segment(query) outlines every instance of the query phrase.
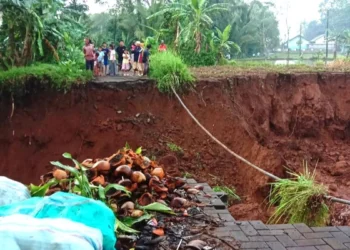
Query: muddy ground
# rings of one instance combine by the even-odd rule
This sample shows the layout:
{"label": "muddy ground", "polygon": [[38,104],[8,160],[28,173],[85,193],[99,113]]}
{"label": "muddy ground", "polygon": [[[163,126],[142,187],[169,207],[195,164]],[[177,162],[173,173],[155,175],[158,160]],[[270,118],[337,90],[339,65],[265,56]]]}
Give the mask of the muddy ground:
{"label": "muddy ground", "polygon": [[[190,173],[197,180],[207,182],[211,185],[223,184],[235,187],[243,202],[233,205],[230,209],[233,216],[239,220],[258,219],[266,221],[271,212],[267,207],[265,200],[269,192],[268,178],[234,159],[208,138],[195,124],[176,100],[171,96],[159,93],[152,83],[143,83],[138,85],[124,86],[114,89],[108,89],[90,85],[73,89],[67,93],[60,93],[28,87],[28,94],[15,98],[14,114],[10,120],[12,109],[11,98],[2,95],[0,105],[0,174],[25,183],[37,183],[41,174],[52,168],[49,162],[53,160],[62,160],[62,152],[70,152],[81,161],[88,157],[108,156],[127,142],[134,148],[141,146],[146,150],[144,154],[155,158],[164,164],[168,172],[179,175]],[[184,102],[207,129],[230,148],[255,164],[281,177],[287,177],[286,167],[294,171],[301,170],[303,160],[307,160],[310,167],[317,167],[317,179],[328,185],[332,194],[342,198],[350,199],[349,187],[350,183],[350,144],[350,74],[311,73],[309,74],[278,74],[239,76],[229,78],[200,80],[195,89],[182,95]],[[346,208],[337,205],[333,224],[348,224],[348,213]],[[174,143],[183,149],[184,153],[172,152],[166,144]]]}

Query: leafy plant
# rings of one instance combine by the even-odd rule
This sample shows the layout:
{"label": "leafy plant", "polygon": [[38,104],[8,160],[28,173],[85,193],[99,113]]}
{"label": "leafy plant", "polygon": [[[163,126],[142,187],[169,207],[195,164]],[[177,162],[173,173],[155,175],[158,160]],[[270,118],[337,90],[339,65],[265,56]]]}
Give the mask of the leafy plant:
{"label": "leafy plant", "polygon": [[146,206],[140,206],[140,209],[148,211],[154,211],[164,213],[170,214],[174,214],[174,213],[171,208],[163,204],[158,202],[154,202]]}
{"label": "leafy plant", "polygon": [[58,182],[57,180],[53,179],[52,179],[46,183],[45,184],[41,186],[37,186],[32,184],[30,184],[28,188],[29,188],[30,191],[31,197],[41,197],[45,196],[46,193],[50,187],[57,184]]}
{"label": "leafy plant", "polygon": [[162,92],[170,92],[172,85],[175,89],[179,89],[187,84],[190,86],[192,86],[194,79],[186,65],[182,62],[181,58],[177,56],[171,52],[167,51],[168,52],[157,53],[151,57],[151,64],[152,64],[150,73],[150,77],[156,80],[158,89]]}
{"label": "leafy plant", "polygon": [[213,189],[214,192],[223,192],[227,194],[228,198],[228,204],[232,204],[232,202],[236,200],[240,200],[240,198],[236,193],[236,191],[234,187],[230,187],[223,185],[222,186],[216,185],[218,186],[214,186]]}
{"label": "leafy plant", "polygon": [[268,222],[273,223],[304,223],[310,226],[320,226],[325,225],[329,217],[329,210],[324,197],[327,193],[327,189],[324,185],[316,183],[315,178],[315,170],[311,173],[306,162],[304,162],[304,172],[300,173],[288,172],[295,178],[291,179],[282,179],[272,184],[272,191],[270,197],[270,204],[276,206],[276,210]]}
{"label": "leafy plant", "polygon": [[115,232],[121,231],[132,234],[137,234],[140,232],[136,230],[135,230],[130,227],[126,225],[122,222],[116,218],[115,228]]}
{"label": "leafy plant", "polygon": [[171,142],[167,143],[168,148],[173,152],[179,153],[183,152],[183,149],[179,146],[174,143],[169,143]]}
{"label": "leafy plant", "polygon": [[139,223],[146,220],[146,221],[149,220],[155,216],[151,214],[147,214],[147,213],[138,218],[128,217],[126,217],[122,219],[122,223],[126,226],[131,227],[135,224]]}

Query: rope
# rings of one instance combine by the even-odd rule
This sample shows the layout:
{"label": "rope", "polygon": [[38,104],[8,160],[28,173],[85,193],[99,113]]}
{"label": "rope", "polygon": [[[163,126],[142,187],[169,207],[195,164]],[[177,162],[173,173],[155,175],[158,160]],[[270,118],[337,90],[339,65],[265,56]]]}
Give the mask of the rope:
{"label": "rope", "polygon": [[[204,132],[213,140],[223,148],[229,153],[235,157],[249,166],[253,167],[253,168],[267,176],[277,181],[281,180],[282,179],[278,177],[255,165],[236,153],[231,150],[208,131],[196,118],[187,107],[182,100],[178,94],[173,86],[171,86],[171,88],[176,97],[180,103],[189,115]],[[350,205],[350,201],[327,195],[325,198],[333,202],[336,202],[345,204]]]}

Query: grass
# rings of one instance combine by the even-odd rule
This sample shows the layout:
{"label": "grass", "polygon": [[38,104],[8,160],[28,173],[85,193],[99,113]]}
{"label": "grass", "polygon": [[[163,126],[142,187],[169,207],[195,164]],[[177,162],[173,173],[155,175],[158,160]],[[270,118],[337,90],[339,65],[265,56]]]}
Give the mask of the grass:
{"label": "grass", "polygon": [[89,81],[92,77],[92,73],[84,70],[79,69],[76,65],[50,64],[37,64],[27,67],[23,67],[13,68],[7,71],[0,72],[0,90],[3,91],[15,92],[16,90],[20,90],[24,88],[27,83],[39,83],[58,90],[63,90],[68,89],[74,84],[83,84]]}
{"label": "grass", "polygon": [[170,150],[170,151],[178,153],[182,153],[183,151],[183,149],[179,146],[174,143],[167,143],[167,145]]}
{"label": "grass", "polygon": [[187,86],[192,86],[194,79],[186,64],[182,61],[180,57],[176,55],[169,51],[165,52],[157,53],[151,57],[150,77],[156,80],[158,89],[162,92],[171,92],[171,85],[176,89],[180,89]]}
{"label": "grass", "polygon": [[276,206],[276,210],[270,219],[268,223],[304,223],[310,226],[325,226],[329,217],[329,209],[325,201],[324,197],[327,193],[327,189],[324,185],[316,183],[315,178],[315,170],[310,172],[306,163],[304,163],[304,173],[290,173],[293,177],[293,179],[282,179],[274,183],[270,197],[270,204]]}
{"label": "grass", "polygon": [[214,186],[213,189],[214,192],[223,192],[227,194],[228,198],[228,204],[231,205],[234,201],[239,200],[240,200],[240,198],[236,193],[236,191],[234,187],[230,187],[223,185],[222,186],[216,185],[218,186]]}

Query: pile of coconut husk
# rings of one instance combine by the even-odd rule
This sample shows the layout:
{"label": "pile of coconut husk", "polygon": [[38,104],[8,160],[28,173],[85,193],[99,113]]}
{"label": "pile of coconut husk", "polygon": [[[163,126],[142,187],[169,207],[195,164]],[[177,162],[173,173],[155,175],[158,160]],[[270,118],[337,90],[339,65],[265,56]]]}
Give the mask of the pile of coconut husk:
{"label": "pile of coconut husk", "polygon": [[[197,194],[204,188],[199,185],[193,188],[185,184],[184,179],[177,177],[172,177],[167,175],[162,167],[155,161],[150,160],[147,156],[142,156],[139,152],[124,148],[109,157],[93,159],[87,159],[80,163],[75,162],[74,169],[79,170],[83,168],[88,180],[91,185],[105,187],[111,184],[117,184],[122,186],[131,193],[131,197],[128,197],[123,190],[117,190],[112,188],[106,193],[107,198],[115,201],[128,199],[138,203],[141,206],[146,206],[154,202],[158,202],[164,204],[169,204],[174,208],[185,208],[191,206],[192,203],[183,198],[183,192],[179,193],[175,191],[178,189],[185,190],[187,194]],[[49,187],[47,194],[51,194],[58,191],[68,191],[73,189],[71,185],[75,185],[64,180],[72,179],[72,173],[68,169],[63,169],[58,166],[52,171],[46,174],[41,177],[42,185],[48,182],[54,178],[60,182]]]}
{"label": "pile of coconut husk", "polygon": [[[179,240],[181,235],[187,239],[192,239],[191,232],[199,226],[205,230],[213,226],[213,221],[202,212],[201,216],[207,217],[199,219],[198,214],[192,214],[201,211],[200,207],[206,205],[196,202],[195,196],[203,192],[203,186],[199,185],[190,187],[183,178],[169,176],[164,170],[162,166],[142,154],[141,148],[134,151],[128,148],[123,148],[107,158],[86,159],[80,163],[68,153],[62,154],[66,158],[73,161],[73,166],[65,165],[59,162],[51,162],[56,168],[40,177],[42,182],[39,187],[35,187],[36,195],[40,189],[46,188],[42,194],[49,195],[59,191],[70,192],[103,201],[108,206],[114,211],[117,219],[116,227],[118,231],[118,249],[161,249],[187,245],[192,249],[203,249],[200,247],[191,247],[191,240]],[[178,218],[174,220],[166,218]],[[178,229],[175,221],[178,221]]]}

